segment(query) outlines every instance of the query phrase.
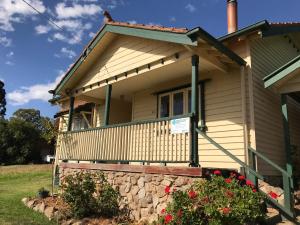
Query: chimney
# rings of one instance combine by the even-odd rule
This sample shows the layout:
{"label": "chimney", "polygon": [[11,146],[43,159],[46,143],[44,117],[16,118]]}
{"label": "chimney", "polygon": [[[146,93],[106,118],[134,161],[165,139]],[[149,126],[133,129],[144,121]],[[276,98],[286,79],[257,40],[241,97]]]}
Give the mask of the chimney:
{"label": "chimney", "polygon": [[238,5],[237,0],[227,0],[227,15],[228,29],[228,33],[230,33],[234,32],[238,30]]}

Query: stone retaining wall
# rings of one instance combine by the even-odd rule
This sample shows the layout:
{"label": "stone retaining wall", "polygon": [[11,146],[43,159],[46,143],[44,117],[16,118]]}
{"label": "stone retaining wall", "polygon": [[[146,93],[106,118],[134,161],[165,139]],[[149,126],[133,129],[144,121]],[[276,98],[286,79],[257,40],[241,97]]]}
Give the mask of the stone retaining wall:
{"label": "stone retaining wall", "polygon": [[[178,190],[184,190],[188,189],[193,181],[203,179],[198,176],[192,176],[168,174],[156,173],[134,172],[111,171],[107,170],[104,171],[100,169],[76,168],[73,166],[69,167],[65,165],[60,167],[60,179],[67,175],[74,174],[81,171],[88,171],[92,173],[102,171],[106,176],[109,183],[116,189],[118,189],[122,198],[120,207],[128,206],[130,210],[131,218],[137,221],[144,220],[152,221],[157,220],[158,216],[163,208],[165,208],[171,197],[165,193],[165,187],[171,185]],[[184,168],[187,169],[196,169],[194,168]],[[155,168],[154,171],[159,168]],[[139,169],[135,170],[139,172]]]}

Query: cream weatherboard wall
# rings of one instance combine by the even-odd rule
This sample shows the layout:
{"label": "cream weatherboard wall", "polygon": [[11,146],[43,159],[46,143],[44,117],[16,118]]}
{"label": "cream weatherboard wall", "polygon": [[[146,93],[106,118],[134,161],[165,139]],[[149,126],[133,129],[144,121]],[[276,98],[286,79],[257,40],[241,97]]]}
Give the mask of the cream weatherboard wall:
{"label": "cream weatherboard wall", "polygon": [[97,59],[98,64],[96,62],[88,72],[77,85],[79,87],[85,87],[107,79],[124,73],[129,71],[156,61],[184,50],[186,49],[183,46],[176,44],[168,42],[158,41],[148,39],[129,36],[119,35],[111,42],[107,48]]}
{"label": "cream weatherboard wall", "polygon": [[[257,38],[250,41],[252,71],[253,79],[254,118],[255,124],[256,149],[264,154],[277,163],[284,167],[285,165],[285,157],[283,137],[283,130],[281,113],[280,98],[279,94],[277,94],[272,90],[265,89],[262,79],[266,76],[286,63],[298,55],[297,51],[289,41],[284,36],[272,36],[274,37],[262,38]],[[270,175],[276,175],[274,169],[259,161],[258,164],[258,168],[263,174]],[[293,108],[289,110],[292,115],[293,113]]]}
{"label": "cream weatherboard wall", "polygon": [[[288,109],[290,128],[290,134],[292,149],[293,147],[292,154],[292,159],[295,164],[295,165],[299,165],[300,159],[300,126],[299,122],[300,114],[300,103],[297,102],[290,98],[289,97],[288,104]],[[296,176],[300,176],[300,170],[299,166],[295,166],[294,168]]]}
{"label": "cream weatherboard wall", "polygon": [[[208,130],[208,135],[224,147],[230,150],[231,152],[245,162],[244,133],[242,108],[241,85],[241,74],[239,69],[229,71],[228,75],[215,71],[210,72],[212,73],[200,74],[201,79],[211,79],[206,84],[205,90],[206,112],[206,118]],[[161,86],[135,93],[133,100],[133,120],[151,119],[155,119],[157,114],[157,97],[152,93],[162,90],[179,86],[190,82],[190,76],[187,75],[185,79],[178,80],[163,84]],[[202,167],[221,168],[230,168],[239,169],[240,166],[210,144],[199,135],[199,151],[200,163]]]}

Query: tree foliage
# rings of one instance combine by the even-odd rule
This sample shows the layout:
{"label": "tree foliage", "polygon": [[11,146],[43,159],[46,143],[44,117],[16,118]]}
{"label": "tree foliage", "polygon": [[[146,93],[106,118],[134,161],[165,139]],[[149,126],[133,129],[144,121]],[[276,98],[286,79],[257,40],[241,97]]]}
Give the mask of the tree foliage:
{"label": "tree foliage", "polygon": [[41,151],[45,149],[54,150],[54,145],[55,135],[54,126],[52,122],[49,118],[41,116],[39,111],[34,109],[18,109],[9,120],[0,119],[0,164],[23,164],[31,162],[37,162],[41,161]]}
{"label": "tree foliage", "polygon": [[6,102],[5,95],[6,97],[6,92],[4,88],[4,82],[0,80],[0,119],[3,119],[5,115],[6,111]]}

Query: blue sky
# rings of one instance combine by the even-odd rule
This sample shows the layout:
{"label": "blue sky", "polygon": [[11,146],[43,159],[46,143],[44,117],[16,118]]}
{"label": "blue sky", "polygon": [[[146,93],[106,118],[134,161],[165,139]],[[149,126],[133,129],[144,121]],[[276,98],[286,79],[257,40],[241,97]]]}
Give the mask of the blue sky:
{"label": "blue sky", "polygon": [[[0,0],[0,79],[4,81],[7,94],[7,118],[19,108],[35,108],[40,110],[42,114],[51,117],[58,109],[50,105],[47,101],[50,97],[48,90],[53,88],[63,73],[74,61],[83,48],[102,24],[103,18],[102,14],[103,10],[109,10],[115,20],[135,23],[156,24],[165,26],[193,28],[200,26],[216,37],[226,34],[226,0],[103,0],[26,0],[40,11],[42,15],[37,14],[21,0]],[[300,0],[239,0],[239,27],[243,27],[265,19],[274,22],[300,21]],[[49,17],[64,30],[62,31],[50,24],[45,17]]]}

